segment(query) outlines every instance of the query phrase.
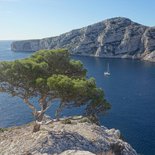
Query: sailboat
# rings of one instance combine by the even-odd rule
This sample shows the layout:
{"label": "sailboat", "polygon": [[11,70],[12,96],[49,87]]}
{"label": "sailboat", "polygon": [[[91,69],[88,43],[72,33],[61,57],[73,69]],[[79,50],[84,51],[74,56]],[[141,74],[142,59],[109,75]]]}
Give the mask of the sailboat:
{"label": "sailboat", "polygon": [[107,71],[104,72],[105,77],[106,76],[110,76],[109,63],[108,63],[107,67]]}

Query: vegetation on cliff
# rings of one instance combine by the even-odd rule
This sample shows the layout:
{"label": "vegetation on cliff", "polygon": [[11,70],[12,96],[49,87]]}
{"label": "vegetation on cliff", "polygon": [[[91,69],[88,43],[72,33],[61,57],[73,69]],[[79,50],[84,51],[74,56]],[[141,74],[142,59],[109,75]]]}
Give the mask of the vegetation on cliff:
{"label": "vegetation on cliff", "polygon": [[[107,102],[104,97],[104,93],[102,89],[96,87],[95,81],[93,78],[87,79],[86,76],[86,70],[83,66],[83,64],[79,61],[72,60],[67,50],[65,49],[60,49],[56,50],[42,50],[37,52],[30,57],[25,59],[12,61],[13,62],[0,62],[0,92],[6,92],[13,96],[17,96],[23,99],[24,103],[31,109],[35,119],[36,120],[33,131],[36,132],[40,130],[40,126],[42,122],[44,114],[50,106],[50,105],[56,103],[53,101],[57,100],[58,108],[56,111],[56,117],[59,118],[59,115],[63,108],[75,106],[75,108],[86,104],[86,114],[93,114],[104,111],[110,108],[110,106]],[[40,110],[35,107],[32,98],[35,98],[38,103]]]}

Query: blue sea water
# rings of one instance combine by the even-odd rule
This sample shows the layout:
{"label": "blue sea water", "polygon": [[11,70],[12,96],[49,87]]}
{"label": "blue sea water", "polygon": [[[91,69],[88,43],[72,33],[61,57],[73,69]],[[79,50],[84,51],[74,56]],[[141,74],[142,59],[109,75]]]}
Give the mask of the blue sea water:
{"label": "blue sea water", "polygon": [[[140,61],[136,60],[118,59],[105,59],[101,58],[73,56],[76,60],[77,59],[81,60],[84,64],[88,71],[88,76],[91,77],[91,76],[95,77],[98,86],[104,89],[105,95],[108,101],[112,104],[112,108],[106,115],[100,116],[100,120],[102,124],[110,128],[116,128],[120,130],[125,140],[131,144],[138,152],[144,155],[155,155],[155,63],[145,62]],[[0,127],[6,127],[24,124],[29,122],[33,120],[30,109],[26,105],[22,103],[22,100],[16,97],[10,97],[8,94],[2,93],[0,95]],[[11,41],[8,42],[0,41],[0,61],[7,60],[13,60],[27,57],[33,53],[18,52],[18,53],[10,51],[10,45]],[[65,110],[62,115],[71,115],[81,113],[83,109],[81,108],[79,109]],[[110,68],[111,76],[104,76],[104,72],[106,68],[108,62],[110,64]],[[53,112],[56,107],[56,105],[48,110],[47,114],[54,116]]]}

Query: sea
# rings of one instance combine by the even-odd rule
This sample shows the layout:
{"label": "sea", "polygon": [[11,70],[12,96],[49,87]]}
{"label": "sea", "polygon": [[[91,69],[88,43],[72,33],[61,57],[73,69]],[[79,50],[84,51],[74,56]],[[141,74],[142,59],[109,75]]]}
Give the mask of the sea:
{"label": "sea", "polygon": [[[92,57],[80,56],[71,56],[75,59],[82,61],[84,65],[88,71],[87,76],[90,77],[95,77],[97,86],[103,88],[105,95],[106,99],[111,103],[112,107],[108,112],[102,115],[99,115],[99,117],[101,124],[109,128],[115,128],[120,130],[122,134],[124,140],[131,144],[136,151],[142,155],[155,155],[155,63],[146,62],[138,60],[120,59],[109,59]],[[21,125],[32,121],[33,117],[31,112],[29,108],[25,105],[21,99],[17,97],[12,97],[5,93],[0,93],[0,127],[7,127]],[[18,59],[22,59],[30,56],[33,53],[27,52],[15,52],[11,51],[10,45],[12,41],[0,41],[0,61],[12,61]],[[65,109],[61,115],[63,116],[77,115],[83,113],[83,108],[75,109]],[[56,109],[57,105],[50,108],[47,112],[47,114],[54,118],[54,110]],[[104,72],[107,68],[107,64],[109,65],[111,76],[104,76]]]}

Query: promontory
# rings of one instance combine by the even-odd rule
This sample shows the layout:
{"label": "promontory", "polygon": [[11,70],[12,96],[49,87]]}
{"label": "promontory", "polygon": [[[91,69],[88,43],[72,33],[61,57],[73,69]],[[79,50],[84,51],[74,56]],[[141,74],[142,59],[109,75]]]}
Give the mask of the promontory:
{"label": "promontory", "polygon": [[40,131],[32,134],[33,123],[17,127],[8,128],[6,129],[0,130],[0,149],[1,155],[137,155],[136,151],[126,142],[121,139],[120,131],[115,129],[109,129],[103,126],[97,125],[85,117],[77,116],[72,117],[60,119],[60,121],[53,122],[49,119],[45,119],[43,123]]}
{"label": "promontory", "polygon": [[80,29],[73,30],[58,36],[40,39],[34,40],[14,41],[11,46],[12,51],[36,51],[42,49],[48,49],[67,48],[71,54],[80,55],[95,56],[97,57],[128,58],[145,60],[155,62],[155,27],[150,27],[139,24],[130,20],[130,19],[122,17],[116,17],[99,22],[92,25],[87,26]]}

